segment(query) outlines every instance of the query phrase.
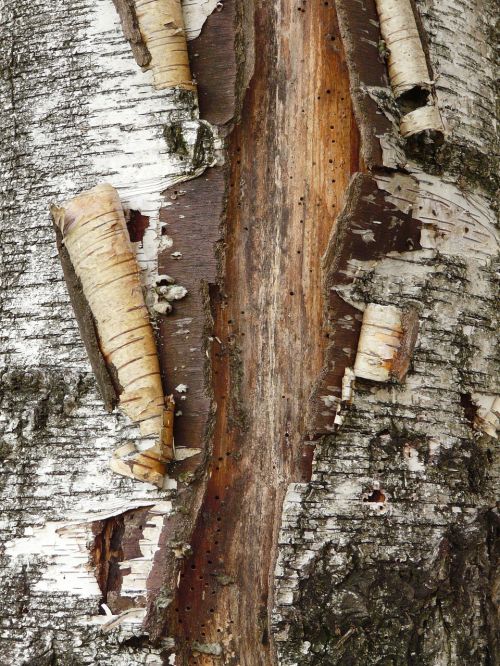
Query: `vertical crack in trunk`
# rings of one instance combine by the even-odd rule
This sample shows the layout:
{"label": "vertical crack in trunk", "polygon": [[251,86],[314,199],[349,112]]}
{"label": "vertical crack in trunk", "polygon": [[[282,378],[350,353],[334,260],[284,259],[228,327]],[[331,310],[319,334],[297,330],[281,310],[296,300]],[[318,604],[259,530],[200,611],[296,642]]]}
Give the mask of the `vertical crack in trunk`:
{"label": "vertical crack in trunk", "polygon": [[222,286],[210,290],[214,322],[211,347],[213,386],[217,412],[205,494],[191,543],[193,555],[185,559],[170,619],[170,635],[178,636],[182,663],[213,664],[212,647],[221,647],[224,663],[270,664],[273,658],[268,618],[272,599],[268,596],[273,573],[277,537],[283,499],[288,483],[309,473],[313,448],[309,439],[309,398],[314,381],[321,371],[328,332],[323,325],[324,303],[320,262],[352,173],[359,168],[359,139],[351,108],[348,79],[333,4],[301,5],[301,12],[284,1],[277,12],[268,2],[256,6],[256,68],[244,102],[241,121],[230,137],[228,186]]}

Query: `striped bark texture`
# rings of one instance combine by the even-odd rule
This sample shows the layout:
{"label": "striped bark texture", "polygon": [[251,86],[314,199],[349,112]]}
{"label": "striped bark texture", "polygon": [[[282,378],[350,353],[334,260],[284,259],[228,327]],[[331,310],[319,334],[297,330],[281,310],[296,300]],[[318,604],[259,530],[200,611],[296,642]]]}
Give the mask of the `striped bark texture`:
{"label": "striped bark texture", "polygon": [[[500,401],[498,345],[498,144],[494,60],[498,8],[485,0],[223,0],[183,0],[183,34],[166,24],[170,41],[182,40],[182,64],[186,74],[185,32],[192,78],[182,75],[174,87],[154,81],[164,62],[141,29],[137,6],[159,16],[180,3],[167,0],[0,0],[1,216],[0,537],[0,662],[11,665],[186,666],[453,666],[498,664],[498,521]],[[141,437],[138,425],[115,407],[114,391],[102,394],[102,349],[86,354],[96,326],[77,277],[61,265],[49,210],[102,183],[116,188],[125,216],[158,349],[164,395],[175,395],[175,459],[167,464],[163,487],[115,474],[108,465],[116,449]],[[400,5],[413,14],[408,30],[424,80],[397,91],[388,71],[413,71],[385,41],[378,17]],[[174,287],[183,299],[168,299]]]}

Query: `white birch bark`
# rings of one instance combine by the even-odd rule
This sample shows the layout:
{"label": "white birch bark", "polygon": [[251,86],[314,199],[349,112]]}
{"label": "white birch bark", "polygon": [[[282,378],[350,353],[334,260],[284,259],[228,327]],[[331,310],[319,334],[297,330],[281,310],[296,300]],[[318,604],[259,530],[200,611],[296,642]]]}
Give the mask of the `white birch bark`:
{"label": "white birch bark", "polygon": [[[324,437],[315,454],[312,482],[290,485],[283,509],[274,590],[273,637],[281,665],[376,664],[447,666],[494,663],[493,619],[495,498],[498,494],[498,358],[496,354],[497,298],[493,276],[498,259],[498,232],[492,197],[496,137],[492,32],[494,4],[477,0],[416,0],[428,35],[437,106],[446,129],[439,165],[429,157],[421,162],[388,144],[385,157],[394,170],[375,173],[376,186],[389,204],[422,225],[418,248],[348,265],[352,284],[338,293],[349,303],[379,305],[401,313],[410,305],[419,313],[420,327],[410,370],[403,384],[379,381],[364,384],[362,370],[346,372],[343,399],[330,436]],[[146,285],[154,283],[158,251],[172,243],[159,229],[159,208],[168,204],[160,194],[171,183],[195,176],[212,164],[217,143],[211,128],[199,120],[193,93],[154,89],[151,72],[141,72],[124,37],[112,0],[0,0],[2,275],[0,422],[3,430],[1,449],[0,585],[2,590],[0,662],[11,665],[87,664],[126,666],[163,663],[174,644],[168,636],[153,647],[142,630],[143,609],[132,601],[143,594],[164,518],[171,513],[175,482],[161,489],[113,474],[107,465],[114,449],[138,435],[135,427],[121,413],[105,413],[71,310],[55,245],[48,208],[104,181],[117,187],[124,205],[150,217],[150,226],[138,251]],[[133,605],[121,614],[99,608],[102,594],[89,564],[92,524],[134,509],[147,512],[140,557],[127,560],[124,588]],[[193,39],[219,2],[184,0],[187,35]],[[164,128],[175,123],[180,129],[191,159],[174,154],[165,140]],[[363,353],[387,354],[387,350],[364,340]],[[339,403],[331,396],[325,396],[325,406]],[[471,421],[463,404],[477,412]]]}
{"label": "white birch bark", "polygon": [[[91,522],[138,507],[152,507],[142,549],[144,558],[131,564],[128,585],[137,597],[143,589],[155,552],[164,516],[171,510],[169,495],[176,490],[173,482],[164,490],[113,474],[107,465],[115,447],[137,436],[137,428],[120,413],[106,413],[94,381],[69,302],[56,249],[49,208],[105,181],[117,187],[123,204],[151,218],[142,245],[136,248],[147,282],[154,278],[159,247],[158,216],[164,188],[173,183],[197,175],[213,162],[211,129],[198,120],[195,95],[178,90],[154,90],[151,73],[140,70],[124,37],[112,0],[72,2],[65,0],[24,2],[1,0],[1,57],[2,161],[1,172],[2,222],[1,421],[3,433],[1,455],[2,516],[1,521],[2,562],[0,572],[3,604],[0,662],[8,665],[58,663],[122,665],[162,663],[159,655],[169,640],[156,648],[127,646],[124,640],[140,634],[144,608],[127,614],[105,633],[100,624],[118,619],[100,614],[101,593],[90,564]],[[172,153],[162,131],[174,122],[179,127],[191,158]],[[201,160],[193,161],[194,149],[201,140],[207,144]],[[207,11],[191,25],[193,34],[200,30]],[[162,235],[162,243],[169,245],[169,235]]]}
{"label": "white birch bark", "polygon": [[[388,207],[408,213],[421,228],[419,247],[349,264],[350,287],[338,286],[341,297],[361,310],[372,303],[392,308],[416,307],[420,325],[411,367],[404,383],[382,383],[379,354],[391,357],[374,338],[366,341],[362,327],[359,353],[367,350],[376,372],[360,372],[348,391],[349,402],[337,409],[335,432],[323,438],[316,451],[311,482],[290,485],[283,509],[275,583],[274,631],[280,661],[284,666],[322,664],[409,664],[435,666],[494,663],[498,658],[498,628],[497,513],[495,507],[500,485],[498,434],[498,287],[495,276],[499,255],[499,230],[492,184],[496,182],[498,138],[494,80],[494,3],[453,0],[417,1],[428,36],[438,107],[445,124],[445,144],[424,164],[415,162],[410,151],[397,157],[385,144],[384,163],[403,166],[406,174],[376,172],[374,177]],[[357,222],[355,205],[349,198],[342,214]],[[324,396],[324,404],[338,404],[334,396]],[[391,318],[387,319],[386,339],[394,327]],[[355,360],[364,371],[367,356]],[[368,248],[375,238],[365,235]],[[374,382],[360,382],[358,377],[367,377]]]}

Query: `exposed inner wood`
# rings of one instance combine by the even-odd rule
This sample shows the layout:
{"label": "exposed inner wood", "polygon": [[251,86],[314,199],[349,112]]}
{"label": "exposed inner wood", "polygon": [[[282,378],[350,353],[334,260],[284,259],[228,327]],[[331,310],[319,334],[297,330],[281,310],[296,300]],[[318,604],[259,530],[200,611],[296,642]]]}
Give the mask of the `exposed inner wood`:
{"label": "exposed inner wood", "polygon": [[206,493],[191,544],[194,555],[185,561],[169,630],[183,645],[182,663],[212,664],[214,656],[192,651],[192,644],[219,644],[224,649],[224,663],[270,664],[267,593],[274,563],[273,551],[284,493],[289,481],[302,479],[309,466],[312,446],[304,445],[309,429],[308,403],[312,387],[322,369],[328,332],[323,325],[325,305],[321,261],[350,177],[359,167],[358,133],[353,118],[347,73],[333,3],[282,3],[277,10],[264,1],[256,3],[256,70],[245,100],[241,123],[232,133],[229,150],[230,166],[225,245],[225,271],[222,289],[210,288],[214,325],[211,359],[217,413]]}

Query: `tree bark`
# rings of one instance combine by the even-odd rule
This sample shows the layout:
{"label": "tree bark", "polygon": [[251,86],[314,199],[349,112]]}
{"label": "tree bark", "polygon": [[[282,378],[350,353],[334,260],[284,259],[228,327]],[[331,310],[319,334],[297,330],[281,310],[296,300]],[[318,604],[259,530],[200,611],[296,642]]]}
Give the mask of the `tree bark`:
{"label": "tree bark", "polygon": [[[184,22],[164,23],[169,40],[178,44],[187,36],[193,86],[183,54],[181,88],[164,82],[155,32],[140,31],[148,3],[96,0],[3,0],[0,44],[2,120],[2,360],[0,397],[2,522],[0,659],[12,666],[54,664],[345,665],[486,665],[498,663],[498,438],[499,421],[498,302],[497,136],[494,80],[495,6],[479,0],[252,1],[184,0]],[[94,374],[107,375],[95,329],[77,277],[61,269],[49,210],[103,182],[115,186],[124,208],[157,341],[164,393],[176,397],[175,452],[162,488],[114,473],[109,465],[115,450],[139,438],[139,427],[100,395]],[[164,296],[173,280],[188,295],[167,307]],[[393,40],[394,21],[409,34],[409,50]],[[67,288],[92,355],[92,369],[79,334]],[[161,17],[179,3],[154,0]]]}

